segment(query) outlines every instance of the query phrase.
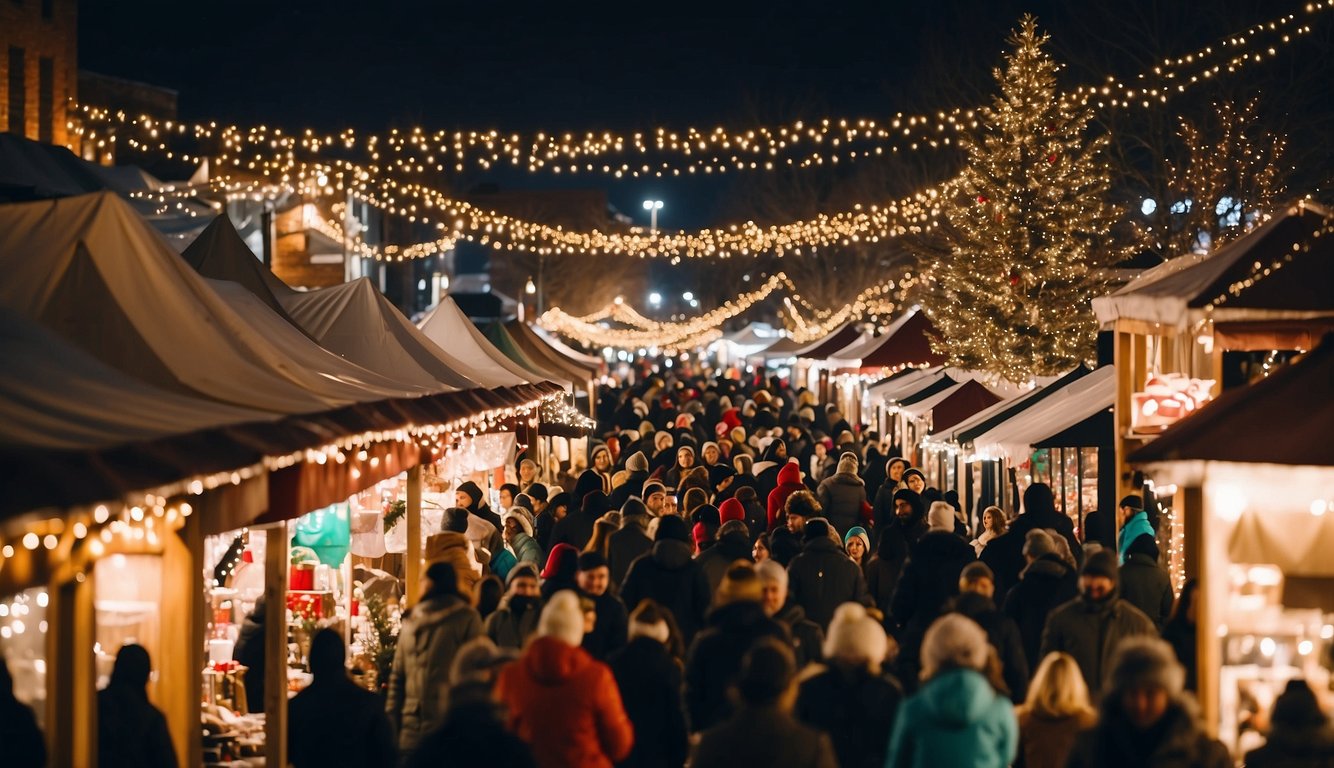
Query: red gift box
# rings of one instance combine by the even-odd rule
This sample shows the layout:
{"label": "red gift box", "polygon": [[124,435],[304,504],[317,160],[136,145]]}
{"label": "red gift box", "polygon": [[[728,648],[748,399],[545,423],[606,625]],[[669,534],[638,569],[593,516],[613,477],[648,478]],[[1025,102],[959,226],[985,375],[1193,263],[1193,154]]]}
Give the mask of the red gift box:
{"label": "red gift box", "polygon": [[334,613],[334,597],[332,592],[323,592],[301,591],[299,592],[289,592],[287,596],[287,607],[294,615],[298,615],[308,619],[320,619],[332,617]]}
{"label": "red gift box", "polygon": [[314,563],[298,563],[292,565],[289,572],[289,591],[309,591],[313,590],[314,584]]}

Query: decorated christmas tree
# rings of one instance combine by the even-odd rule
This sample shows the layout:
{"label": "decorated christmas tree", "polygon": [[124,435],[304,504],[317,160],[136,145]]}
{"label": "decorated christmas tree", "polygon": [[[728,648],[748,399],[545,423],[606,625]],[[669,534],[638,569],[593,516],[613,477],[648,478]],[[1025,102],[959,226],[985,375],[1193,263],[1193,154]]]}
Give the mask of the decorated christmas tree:
{"label": "decorated christmas tree", "polygon": [[1009,41],[1014,48],[996,75],[1001,92],[990,107],[980,110],[977,130],[963,143],[968,155],[959,190],[943,207],[944,225],[934,246],[934,264],[929,268],[930,294],[923,307],[939,332],[934,344],[953,366],[987,372],[1015,383],[1058,373],[1094,356],[1097,326],[1089,301],[1104,291],[1107,267],[1120,257],[1111,232],[1120,212],[1106,201],[1110,183],[1103,138],[1087,138],[1091,110],[1063,101],[1057,91],[1057,65],[1042,48],[1049,38],[1037,30],[1036,19],[1027,15]]}

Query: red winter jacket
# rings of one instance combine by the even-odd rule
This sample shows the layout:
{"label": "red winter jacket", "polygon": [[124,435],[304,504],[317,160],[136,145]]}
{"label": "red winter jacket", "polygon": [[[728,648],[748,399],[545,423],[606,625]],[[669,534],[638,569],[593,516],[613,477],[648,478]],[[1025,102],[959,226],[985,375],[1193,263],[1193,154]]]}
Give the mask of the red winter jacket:
{"label": "red winter jacket", "polygon": [[608,768],[629,756],[634,740],[633,728],[624,709],[617,684],[609,668],[580,648],[572,647],[553,637],[538,637],[532,641],[520,659],[503,669],[496,683],[495,694],[508,708],[511,730],[531,746],[539,768]]}
{"label": "red winter jacket", "polygon": [[801,480],[800,467],[798,463],[789,461],[780,468],[777,475],[778,485],[770,493],[767,500],[767,510],[768,528],[771,532],[775,527],[777,517],[783,510],[788,497],[795,492],[807,489]]}

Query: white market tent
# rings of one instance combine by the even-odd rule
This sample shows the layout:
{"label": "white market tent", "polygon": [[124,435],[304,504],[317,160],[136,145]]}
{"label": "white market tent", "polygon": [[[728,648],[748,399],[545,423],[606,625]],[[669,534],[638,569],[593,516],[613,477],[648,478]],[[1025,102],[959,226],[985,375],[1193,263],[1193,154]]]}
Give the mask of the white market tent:
{"label": "white market tent", "polygon": [[972,442],[976,453],[980,455],[1007,455],[1013,457],[1026,455],[1032,445],[1075,425],[1101,411],[1112,407],[1116,393],[1115,366],[1104,366],[1070,383],[975,437]]}
{"label": "white market tent", "polygon": [[[449,350],[450,354],[467,366],[472,375],[487,382],[494,382],[490,386],[515,386],[537,380],[536,376],[508,358],[491,344],[476,326],[468,319],[450,296],[446,295],[418,324],[419,330],[440,347]],[[556,381],[567,390],[572,386],[566,381]]]}

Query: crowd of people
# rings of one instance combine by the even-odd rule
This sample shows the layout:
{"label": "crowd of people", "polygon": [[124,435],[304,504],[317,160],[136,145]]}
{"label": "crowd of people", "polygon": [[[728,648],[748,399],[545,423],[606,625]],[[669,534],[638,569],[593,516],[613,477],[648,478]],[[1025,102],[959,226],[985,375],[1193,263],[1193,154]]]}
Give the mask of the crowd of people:
{"label": "crowd of people", "polygon": [[[1195,583],[1175,596],[1158,548],[1158,522],[1137,496],[1125,497],[1114,514],[1117,535],[1088,535],[1057,510],[1050,486],[1035,482],[1022,493],[1022,512],[1011,519],[995,505],[966,520],[956,496],[928,486],[927,476],[874,434],[851,426],[834,407],[775,382],[650,379],[639,386],[605,390],[587,466],[553,477],[526,456],[516,466],[517,483],[500,488],[500,512],[490,509],[478,485],[464,482],[438,533],[429,536],[421,597],[403,619],[383,711],[347,682],[339,636],[322,633],[310,646],[315,683],[292,701],[289,740],[292,764],[508,766],[935,766],[1229,766],[1229,750],[1206,734],[1195,715]],[[1278,700],[1267,745],[1248,756],[1248,765],[1331,765],[1334,732],[1307,684],[1295,680]],[[141,692],[142,662],[126,661]]]}

